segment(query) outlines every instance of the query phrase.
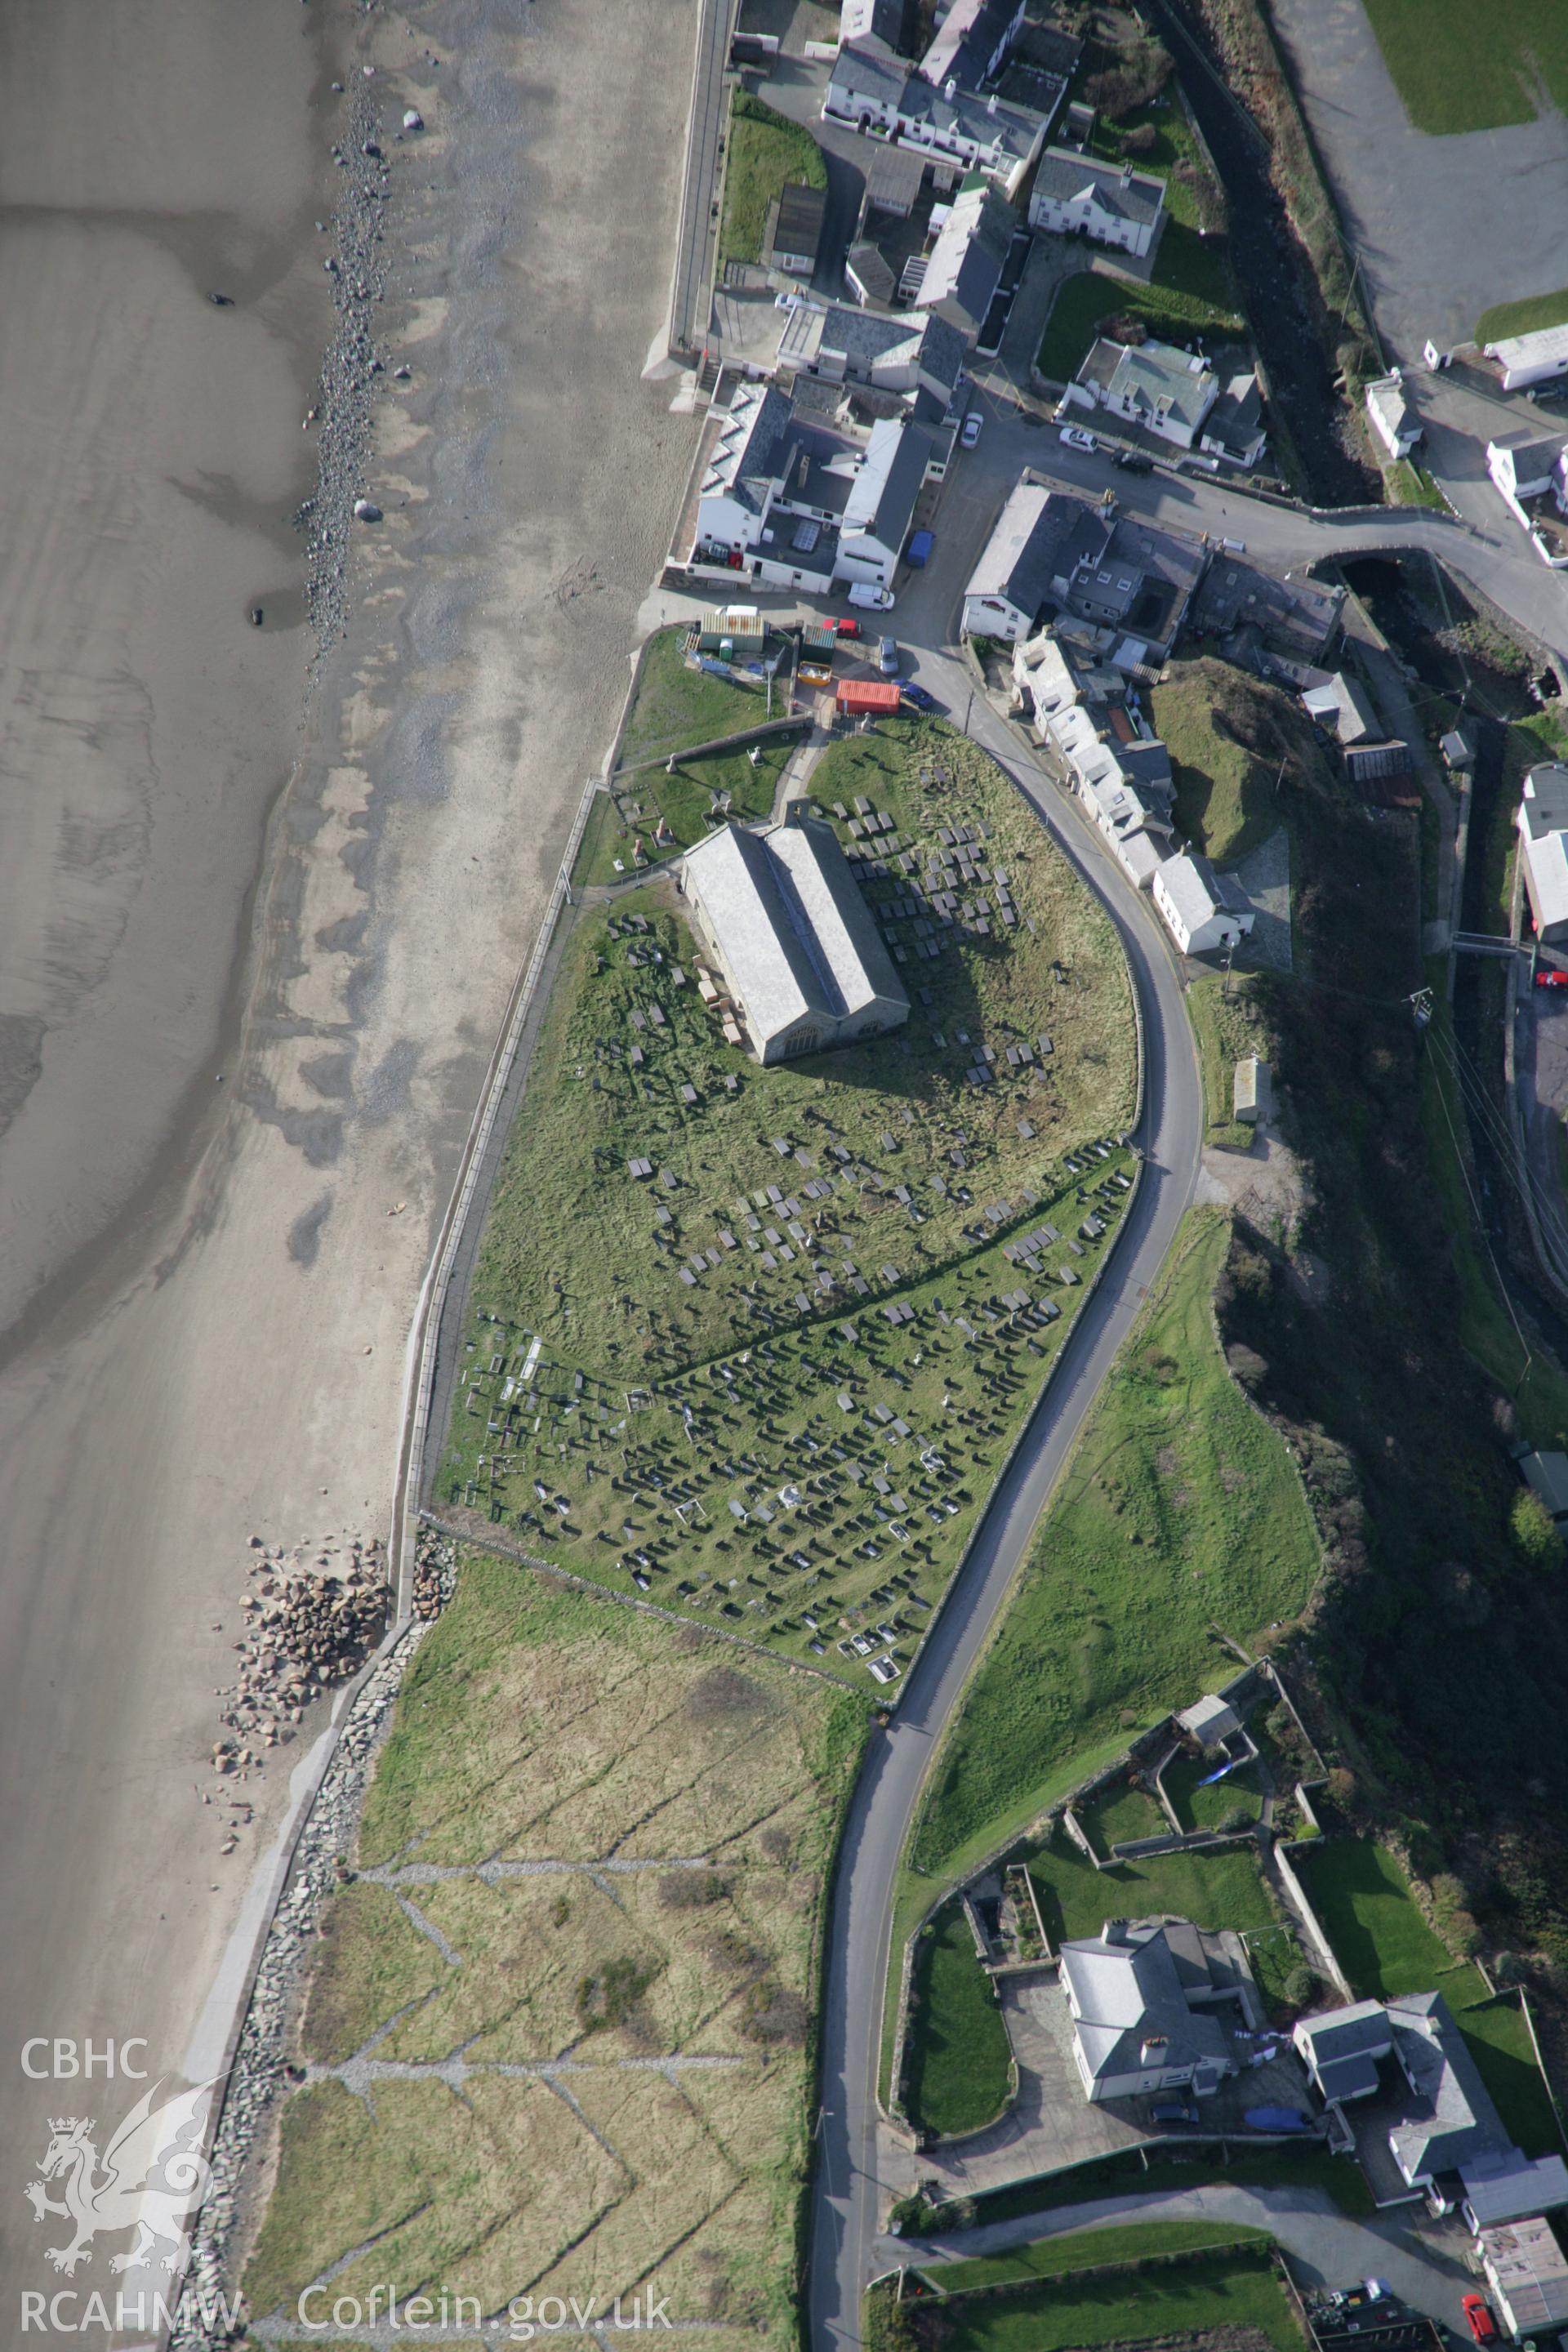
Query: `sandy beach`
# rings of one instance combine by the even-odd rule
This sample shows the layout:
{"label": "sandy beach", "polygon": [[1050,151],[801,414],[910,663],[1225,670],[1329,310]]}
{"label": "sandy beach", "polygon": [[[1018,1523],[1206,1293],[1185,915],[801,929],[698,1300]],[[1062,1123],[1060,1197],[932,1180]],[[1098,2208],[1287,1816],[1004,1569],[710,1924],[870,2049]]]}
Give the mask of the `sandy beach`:
{"label": "sandy beach", "polygon": [[[579,793],[614,731],[641,599],[658,565],[692,448],[692,426],[639,372],[668,297],[695,0],[464,0],[407,11],[329,0],[215,9],[208,0],[17,0],[0,31],[0,1773],[5,1784],[3,2040],[146,2036],[152,2071],[175,2077],[300,1747],[275,1751],[243,1788],[258,1812],[231,1855],[210,1767],[217,1686],[229,1682],[247,1541],[387,1533],[406,1332],[510,982],[527,954]],[[305,698],[313,650],[295,509],[315,492],[315,431],[300,432],[331,328],[331,222],[344,183],[331,149],[368,91],[386,161],[364,483],[384,520],[353,529],[342,635]],[[0,2127],[9,2161],[0,2308],[56,2280],[19,2193],[68,2094],[5,2059]],[[70,2105],[116,2121],[129,2097],[100,2083]]]}

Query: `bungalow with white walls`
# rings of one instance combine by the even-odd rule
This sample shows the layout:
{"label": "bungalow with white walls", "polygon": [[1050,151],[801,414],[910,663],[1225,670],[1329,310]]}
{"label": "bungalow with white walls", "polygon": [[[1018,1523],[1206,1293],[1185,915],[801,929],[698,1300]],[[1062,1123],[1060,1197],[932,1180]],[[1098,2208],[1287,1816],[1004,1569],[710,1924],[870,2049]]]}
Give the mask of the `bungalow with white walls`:
{"label": "bungalow with white walls", "polygon": [[1401,371],[1395,368],[1387,374],[1369,383],[1365,389],[1365,404],[1371,427],[1388,456],[1398,460],[1406,457],[1422,437],[1423,426],[1406,401]]}
{"label": "bungalow with white walls", "polygon": [[1219,874],[1205,857],[1188,852],[1165,861],[1152,879],[1152,899],[1184,956],[1234,949],[1253,926],[1256,912],[1239,886],[1231,877]]}

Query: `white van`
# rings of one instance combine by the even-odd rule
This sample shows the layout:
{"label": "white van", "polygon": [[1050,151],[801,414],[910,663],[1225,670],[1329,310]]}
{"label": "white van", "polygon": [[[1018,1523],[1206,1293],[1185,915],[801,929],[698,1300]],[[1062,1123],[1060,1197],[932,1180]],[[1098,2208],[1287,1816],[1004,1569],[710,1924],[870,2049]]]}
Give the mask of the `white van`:
{"label": "white van", "polygon": [[893,592],[870,583],[855,583],[847,588],[847,601],[852,604],[864,609],[885,611],[893,609],[895,601]]}

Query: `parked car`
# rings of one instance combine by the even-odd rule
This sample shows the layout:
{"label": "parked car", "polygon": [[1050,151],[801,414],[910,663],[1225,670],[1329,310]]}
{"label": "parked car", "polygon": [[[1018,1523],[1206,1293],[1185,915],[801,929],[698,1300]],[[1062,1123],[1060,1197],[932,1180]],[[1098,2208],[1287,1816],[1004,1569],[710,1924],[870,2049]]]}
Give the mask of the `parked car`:
{"label": "parked car", "polygon": [[833,625],[837,634],[850,638],[858,638],[860,634],[860,624],[852,616],[845,616],[836,619]]}
{"label": "parked car", "polygon": [[933,711],[939,707],[934,697],[924,687],[914,681],[907,680],[902,682],[901,691],[903,699],[916,709],[924,711]]}
{"label": "parked car", "polygon": [[1061,427],[1059,434],[1060,442],[1065,446],[1090,453],[1096,451],[1099,446],[1095,435],[1083,428],[1072,425]]}
{"label": "parked car", "polygon": [[889,677],[898,676],[900,666],[900,656],[896,639],[890,635],[884,635],[879,639],[878,651],[879,667],[882,676]]}
{"label": "parked car", "polygon": [[1552,968],[1542,968],[1536,972],[1534,983],[1536,987],[1547,989],[1568,988],[1568,971]]}
{"label": "parked car", "polygon": [[1113,453],[1112,463],[1122,469],[1132,473],[1148,474],[1153,471],[1153,460],[1148,455],[1133,450],[1122,449]]}
{"label": "parked car", "polygon": [[1186,2100],[1173,2098],[1155,2101],[1150,2108],[1151,2122],[1163,2126],[1196,2126],[1200,2119],[1196,2106]]}
{"label": "parked car", "polygon": [[906,560],[910,568],[923,568],[929,561],[934,546],[934,535],[930,530],[921,530],[912,534],[906,551]]}
{"label": "parked car", "polygon": [[886,611],[893,609],[895,599],[891,591],[870,583],[857,582],[847,589],[847,601],[862,609]]}
{"label": "parked car", "polygon": [[1497,2338],[1499,2332],[1496,2320],[1485,2298],[1479,2294],[1471,2294],[1463,2296],[1461,2306],[1474,2340],[1479,2345],[1490,2343]]}
{"label": "parked car", "polygon": [[962,430],[962,444],[966,448],[973,448],[979,439],[984,421],[982,411],[973,408],[965,417]]}

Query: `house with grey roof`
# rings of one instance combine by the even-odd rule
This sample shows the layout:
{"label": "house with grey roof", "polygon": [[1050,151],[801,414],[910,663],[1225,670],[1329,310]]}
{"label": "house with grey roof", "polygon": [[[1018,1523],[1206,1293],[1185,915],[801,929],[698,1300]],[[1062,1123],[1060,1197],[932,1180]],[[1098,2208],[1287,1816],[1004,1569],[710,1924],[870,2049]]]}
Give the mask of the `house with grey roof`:
{"label": "house with grey roof", "polygon": [[787,181],[769,205],[762,248],[765,267],[810,279],[816,267],[827,203],[827,190]]}
{"label": "house with grey roof", "polygon": [[895,130],[899,109],[911,70],[907,61],[894,57],[879,43],[843,41],[830,70],[823,102],[822,113],[868,129]]}
{"label": "house with grey roof", "polygon": [[1165,203],[1164,182],[1156,175],[1137,172],[1130,166],[1101,162],[1068,148],[1050,145],[1040,157],[1029,209],[1030,226],[1056,234],[1079,236],[1140,258],[1151,253],[1163,222]]}
{"label": "house with grey roof", "polygon": [[1022,27],[1025,15],[1025,0],[952,0],[919,66],[923,79],[939,88],[952,80],[966,90],[977,90],[999,72]]}
{"label": "house with grey roof", "polygon": [[700,477],[693,561],[739,567],[762,584],[826,591],[837,582],[887,583],[902,551],[933,448],[928,436],[898,417],[878,421],[864,446],[796,412],[791,399],[776,387],[748,384],[737,389],[729,410],[710,412],[714,439]]}
{"label": "house with grey roof", "polygon": [[916,504],[933,450],[929,436],[917,426],[900,419],[880,419],[873,425],[843,514],[837,560],[838,576],[850,583],[865,582],[888,585],[911,529]]}
{"label": "house with grey roof", "polygon": [[966,342],[956,328],[932,311],[909,311],[888,315],[845,304],[799,304],[791,311],[778,348],[777,369],[833,383],[866,384],[914,401],[923,391],[944,415],[952,404],[963,368]]}
{"label": "house with grey roof", "polygon": [[1036,483],[1020,482],[1009,495],[966,586],[961,626],[964,635],[1015,642],[1030,633],[1051,586],[1061,541],[1076,519],[1075,503]]}
{"label": "house with grey roof", "polygon": [[850,43],[871,47],[880,54],[890,57],[896,53],[902,30],[904,13],[903,0],[842,0],[839,28],[839,44]]}
{"label": "house with grey roof", "polygon": [[684,854],[677,867],[677,887],[684,895],[694,937],[722,979],[753,1056],[763,1065],[868,1039],[903,1024],[910,1002],[831,826],[806,814],[807,803],[791,803],[783,823],[754,833],[730,822]]}
{"label": "house with grey roof", "polygon": [[1014,195],[1041,151],[1064,85],[1051,83],[1047,107],[1026,105],[963,88],[954,77],[935,85],[898,59],[887,57],[853,42],[841,47],[829,73],[821,110],[825,118],[890,138],[937,165],[980,172]]}
{"label": "house with grey roof", "polygon": [[1200,427],[1199,446],[1203,451],[1215,455],[1247,471],[1260,465],[1267,445],[1261,385],[1255,368],[1247,365],[1221,373],[1216,368],[1218,393]]}
{"label": "house with grey roof", "polygon": [[1539,939],[1544,943],[1558,941],[1568,936],[1568,764],[1543,761],[1527,772],[1516,821],[1524,863],[1524,878]]}
{"label": "house with grey roof", "polygon": [[1059,1969],[1073,2029],[1074,2055],[1086,2095],[1092,2103],[1174,2090],[1190,2090],[1197,2097],[1213,2094],[1236,2066],[1229,2035],[1207,2005],[1234,1990],[1234,1982],[1214,1968],[1213,1939],[1183,1922],[1131,1924],[1108,1920],[1098,1937],[1066,1939],[1060,1948]]}
{"label": "house with grey roof", "polygon": [[1516,504],[1529,498],[1541,496],[1550,488],[1565,445],[1563,435],[1542,435],[1527,429],[1511,432],[1490,440],[1487,446],[1488,468],[1493,481],[1505,499]]}
{"label": "house with grey roof", "polygon": [[1384,2002],[1363,2000],[1299,2021],[1291,2038],[1314,2086],[1326,2103],[1384,2097],[1395,2116],[1386,2135],[1390,2151],[1405,2184],[1461,2206],[1474,2232],[1568,2204],[1568,2168],[1559,2154],[1531,2161],[1511,2142],[1459,2026],[1440,1992],[1411,1993]]}
{"label": "house with grey roof", "polygon": [[1213,1693],[1205,1696],[1179,1713],[1176,1718],[1177,1727],[1195,1741],[1205,1752],[1221,1747],[1242,1729],[1241,1719],[1228,1701]]}
{"label": "house with grey roof", "polygon": [[1215,553],[1194,600],[1191,617],[1197,631],[1220,640],[1226,657],[1268,677],[1281,677],[1300,688],[1308,687],[1340,627],[1345,592],[1342,587],[1321,584],[1298,572],[1282,578],[1222,550]]}
{"label": "house with grey roof", "polygon": [[1291,2039],[1313,2084],[1325,2102],[1360,2099],[1374,2095],[1379,2087],[1379,2063],[1392,2055],[1393,2029],[1382,2002],[1364,2000],[1298,2021]]}
{"label": "house with grey roof", "polygon": [[1365,386],[1364,398],[1369,422],[1386,457],[1396,459],[1406,457],[1422,437],[1423,425],[1406,400],[1401,371],[1396,367],[1385,375],[1373,380]]}
{"label": "house with grey roof", "polygon": [[1205,360],[1175,347],[1153,341],[1133,345],[1099,337],[1089,349],[1071,383],[1064,388],[1063,405],[1106,410],[1183,448],[1192,448],[1220,393],[1217,379]]}
{"label": "house with grey roof", "polygon": [[1242,888],[1232,877],[1219,873],[1207,859],[1191,851],[1168,859],[1152,878],[1152,899],[1183,955],[1198,955],[1220,950],[1233,950],[1254,925],[1255,911]]}
{"label": "house with grey roof", "polygon": [[977,339],[998,289],[1018,218],[1002,193],[978,173],[966,176],[950,208],[926,262],[913,307],[942,319],[971,344]]}

